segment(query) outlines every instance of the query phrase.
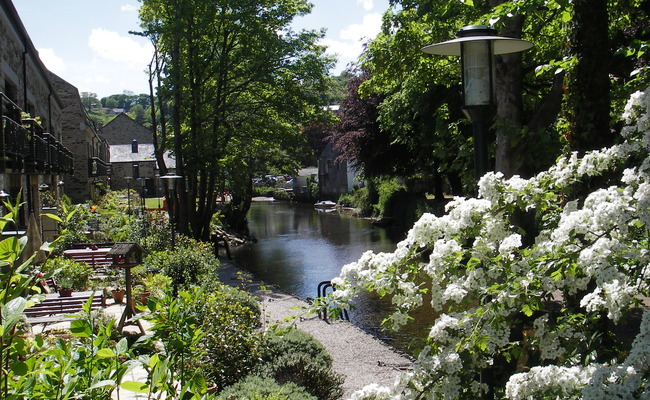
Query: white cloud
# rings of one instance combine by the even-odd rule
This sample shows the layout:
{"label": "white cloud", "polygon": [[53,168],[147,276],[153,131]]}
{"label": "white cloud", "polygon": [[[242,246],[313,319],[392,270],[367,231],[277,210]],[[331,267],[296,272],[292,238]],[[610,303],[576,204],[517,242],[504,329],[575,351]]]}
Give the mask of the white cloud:
{"label": "white cloud", "polygon": [[153,52],[149,43],[140,44],[132,38],[121,36],[117,33],[100,28],[94,28],[88,40],[88,45],[96,55],[102,58],[127,65],[131,68],[141,70],[149,63]]}
{"label": "white cloud", "polygon": [[56,74],[59,74],[67,69],[64,60],[60,57],[56,56],[53,49],[49,48],[41,48],[43,49],[38,49],[39,57],[48,70],[52,71]]}
{"label": "white cloud", "polygon": [[122,5],[120,9],[125,12],[136,12],[138,11],[138,7],[135,6],[130,4],[124,4],[126,5]]}
{"label": "white cloud", "polygon": [[357,0],[358,5],[359,4],[362,4],[364,9],[366,10],[370,10],[374,8],[374,0]]}
{"label": "white cloud", "polygon": [[382,20],[382,15],[379,13],[372,13],[364,16],[362,24],[353,24],[341,30],[340,35],[340,39],[356,42],[363,41],[367,41],[367,39],[372,39],[380,32]]}

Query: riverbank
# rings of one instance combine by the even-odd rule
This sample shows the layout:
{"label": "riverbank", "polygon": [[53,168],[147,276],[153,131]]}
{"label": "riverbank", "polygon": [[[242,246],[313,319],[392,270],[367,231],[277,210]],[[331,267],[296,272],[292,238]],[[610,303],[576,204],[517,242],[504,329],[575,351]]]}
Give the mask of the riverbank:
{"label": "riverbank", "polygon": [[260,287],[261,282],[251,278],[231,261],[222,259],[218,277],[223,283],[243,289],[260,300],[265,326],[277,323],[290,323],[312,335],[323,344],[333,358],[333,369],[345,377],[343,399],[347,399],[356,391],[370,384],[374,383],[385,386],[391,386],[397,377],[412,366],[412,361],[406,356],[399,354],[389,346],[349,322],[337,320],[327,322],[307,313],[307,302],[273,287]]}

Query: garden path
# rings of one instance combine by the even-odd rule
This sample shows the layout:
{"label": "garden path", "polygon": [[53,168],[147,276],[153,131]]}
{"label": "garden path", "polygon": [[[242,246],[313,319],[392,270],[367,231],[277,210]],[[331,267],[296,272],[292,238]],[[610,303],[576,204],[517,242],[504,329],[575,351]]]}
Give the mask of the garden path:
{"label": "garden path", "polygon": [[384,386],[391,386],[401,373],[412,365],[412,361],[406,356],[399,354],[392,348],[349,322],[337,320],[327,322],[313,315],[307,315],[306,310],[308,305],[305,301],[274,288],[260,288],[260,283],[254,280],[242,279],[240,275],[242,271],[231,262],[222,259],[219,274],[221,281],[232,286],[243,288],[259,299],[265,318],[264,323],[268,324],[285,321],[288,317],[299,329],[308,332],[324,345],[333,359],[333,370],[345,376],[343,399],[348,399],[352,393],[370,384],[374,383]]}

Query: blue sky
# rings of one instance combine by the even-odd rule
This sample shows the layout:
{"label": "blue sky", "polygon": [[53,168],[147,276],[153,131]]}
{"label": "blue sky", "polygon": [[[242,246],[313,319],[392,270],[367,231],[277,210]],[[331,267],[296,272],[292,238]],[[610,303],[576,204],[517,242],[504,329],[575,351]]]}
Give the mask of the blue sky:
{"label": "blue sky", "polygon": [[[139,27],[137,11],[140,3],[136,0],[12,0],[29,35],[46,67],[78,88],[80,92],[95,92],[100,98],[128,90],[137,93],[148,93],[146,69],[151,57],[151,47],[146,39],[130,35],[128,31],[137,31]],[[340,60],[332,73],[337,76],[350,62],[355,61],[361,52],[362,44],[369,38],[374,38],[379,31],[382,13],[388,9],[388,0],[310,0],[314,5],[312,13],[295,21],[294,27],[312,29],[327,28],[327,36],[322,43],[328,46],[329,54],[336,54]]]}

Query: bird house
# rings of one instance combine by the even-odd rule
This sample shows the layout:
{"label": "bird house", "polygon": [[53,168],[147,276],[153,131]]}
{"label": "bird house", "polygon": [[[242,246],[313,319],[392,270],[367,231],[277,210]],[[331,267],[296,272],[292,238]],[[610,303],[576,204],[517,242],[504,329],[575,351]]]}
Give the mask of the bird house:
{"label": "bird house", "polygon": [[144,255],[145,251],[139,244],[131,242],[120,242],[114,244],[107,254],[112,260],[113,266],[117,267],[126,266],[133,266],[141,263]]}

